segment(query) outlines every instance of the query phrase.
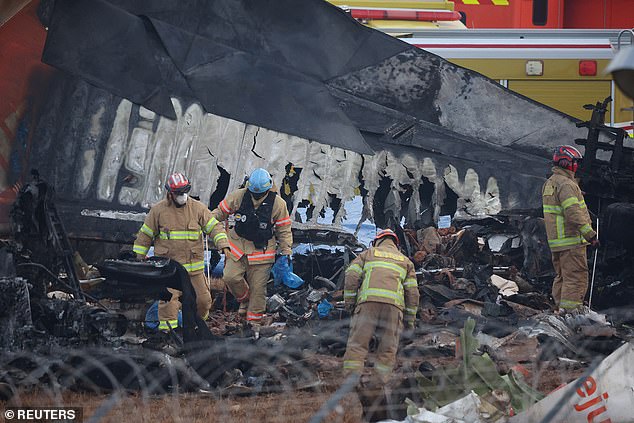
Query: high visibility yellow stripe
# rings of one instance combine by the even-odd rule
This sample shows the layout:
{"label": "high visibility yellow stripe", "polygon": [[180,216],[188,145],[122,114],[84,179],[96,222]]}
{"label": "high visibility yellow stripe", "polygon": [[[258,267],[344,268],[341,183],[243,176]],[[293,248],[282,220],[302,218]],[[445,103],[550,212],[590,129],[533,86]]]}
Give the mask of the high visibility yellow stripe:
{"label": "high visibility yellow stripe", "polygon": [[182,264],[188,272],[192,272],[205,269],[204,268],[204,261],[198,261],[196,262]]}
{"label": "high visibility yellow stripe", "polygon": [[173,329],[177,327],[178,327],[178,320],[176,319],[174,320],[168,320],[160,321],[158,328],[160,330],[166,330]]}
{"label": "high visibility yellow stripe", "polygon": [[582,302],[578,301],[568,300],[562,299],[560,302],[560,307],[568,309],[576,308],[582,304]]}
{"label": "high visibility yellow stripe", "polygon": [[416,287],[417,285],[417,281],[416,279],[408,278],[408,280],[407,278],[403,284],[403,287]]}
{"label": "high visibility yellow stripe", "polygon": [[565,237],[565,230],[564,217],[561,215],[556,215],[556,219],[557,239],[561,239]]}
{"label": "high visibility yellow stripe", "polygon": [[344,297],[356,297],[357,294],[356,291],[348,290],[344,290]]}
{"label": "high visibility yellow stripe", "polygon": [[405,311],[409,314],[415,315],[417,312],[417,308],[411,308],[407,307],[406,306]]}
{"label": "high visibility yellow stripe", "polygon": [[377,297],[390,299],[394,301],[398,305],[403,306],[404,304],[403,294],[385,289],[375,288],[368,288],[360,293],[361,301],[365,301],[368,297],[372,296]]}
{"label": "high visibility yellow stripe", "polygon": [[363,271],[359,264],[355,264],[357,263],[350,265],[348,269],[347,268],[346,273],[349,272],[353,272],[359,274],[361,274]]}
{"label": "high visibility yellow stripe", "polygon": [[462,0],[463,4],[468,5],[480,5],[479,0]]}
{"label": "high visibility yellow stripe", "polygon": [[543,211],[546,215],[546,213],[553,214],[562,214],[563,211],[561,207],[560,206],[548,205],[543,205]]}
{"label": "high visibility yellow stripe", "polygon": [[406,270],[395,264],[381,261],[367,262],[363,268],[365,275],[360,290],[358,294],[357,303],[363,303],[370,296],[392,299],[397,306],[404,306],[404,300],[403,287],[402,283],[398,283],[397,291],[377,288],[370,288],[370,281],[374,269],[377,268],[388,269],[397,272],[399,275],[399,280],[402,281],[406,278]]}
{"label": "high visibility yellow stripe", "polygon": [[381,251],[375,249],[374,252],[375,257],[388,258],[392,259],[396,261],[404,261],[405,257],[401,254],[396,254],[388,252]]}
{"label": "high visibility yellow stripe", "polygon": [[494,5],[499,6],[509,6],[509,1],[507,0],[491,0]]}
{"label": "high visibility yellow stripe", "polygon": [[219,223],[218,220],[212,217],[206,224],[204,228],[205,233],[209,234],[218,223]]}
{"label": "high visibility yellow stripe", "polygon": [[159,238],[165,240],[199,240],[202,231],[198,230],[199,231],[175,231],[165,232],[161,231],[159,234]]}
{"label": "high visibility yellow stripe", "polygon": [[569,237],[558,239],[553,240],[549,240],[548,243],[550,247],[562,247],[567,246],[580,245],[584,243],[585,241],[582,237],[578,236],[579,237]]}
{"label": "high visibility yellow stripe", "polygon": [[225,239],[225,240],[228,239],[227,235],[224,233],[220,233],[215,236],[214,236],[213,240],[215,244],[218,244],[219,241]]}
{"label": "high visibility yellow stripe", "polygon": [[592,231],[592,227],[588,224],[585,224],[581,226],[580,230],[581,234],[585,235],[586,234],[591,231]]}
{"label": "high visibility yellow stripe", "polygon": [[147,247],[135,244],[133,247],[133,252],[137,254],[144,255],[148,253],[149,247]]}
{"label": "high visibility yellow stripe", "polygon": [[383,373],[388,373],[392,371],[393,367],[393,366],[379,363],[375,363],[374,366],[374,367],[378,372]]}
{"label": "high visibility yellow stripe", "polygon": [[378,267],[379,268],[383,268],[395,271],[399,274],[401,280],[404,280],[406,277],[406,270],[400,266],[392,263],[380,261],[372,261],[374,262],[369,262],[364,265],[363,269],[366,273],[371,272],[374,268]]}
{"label": "high visibility yellow stripe", "polygon": [[569,198],[568,198],[561,203],[561,205],[564,210],[576,204],[579,205],[580,203],[577,197],[571,197]]}
{"label": "high visibility yellow stripe", "polygon": [[354,370],[359,369],[363,367],[363,362],[355,360],[344,360],[343,367],[346,370]]}
{"label": "high visibility yellow stripe", "polygon": [[141,232],[152,238],[154,237],[154,233],[152,229],[144,223],[140,229],[140,233]]}

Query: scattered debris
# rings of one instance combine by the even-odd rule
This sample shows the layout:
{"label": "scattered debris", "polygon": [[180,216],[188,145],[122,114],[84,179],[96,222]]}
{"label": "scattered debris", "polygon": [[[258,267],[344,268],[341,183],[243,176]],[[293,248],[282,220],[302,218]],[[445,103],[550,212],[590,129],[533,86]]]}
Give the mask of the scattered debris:
{"label": "scattered debris", "polygon": [[[355,240],[316,229],[298,230],[310,247],[294,254],[292,270],[288,264],[267,284],[267,311],[257,340],[235,312],[237,304],[221,283],[214,283],[215,310],[206,323],[196,317],[193,290],[182,266],[158,256],[142,263],[123,255],[91,265],[72,253],[80,294],[72,283],[63,244],[51,244],[45,252],[38,243],[55,232],[63,235],[63,228],[36,223],[29,211],[54,206],[52,197],[35,197],[28,187],[22,194],[36,200],[35,208],[18,201],[14,214],[20,219],[18,242],[5,244],[0,259],[7,275],[0,282],[0,326],[4,332],[0,348],[7,353],[0,365],[0,381],[8,395],[40,384],[94,392],[141,389],[154,393],[181,391],[221,393],[225,395],[251,395],[289,390],[316,389],[323,385],[323,372],[338,372],[347,339],[349,316],[343,306],[342,282],[345,267],[362,248]],[[610,323],[605,315],[590,310],[568,315],[554,315],[548,293],[552,270],[544,251],[525,248],[544,241],[543,229],[535,218],[501,217],[473,222],[454,221],[449,228],[401,232],[415,259],[421,299],[418,327],[401,337],[400,364],[386,390],[367,389],[360,393],[365,418],[371,422],[387,417],[404,419],[408,403],[416,411],[407,422],[436,418],[440,421],[494,421],[529,409],[546,394],[534,381],[541,363],[583,371],[597,354],[608,355],[632,335],[626,326]],[[167,286],[183,291],[182,325],[166,334],[152,328],[146,315],[156,301],[167,297]],[[312,247],[314,238],[325,243],[320,248]],[[293,278],[284,283],[284,275]]]}

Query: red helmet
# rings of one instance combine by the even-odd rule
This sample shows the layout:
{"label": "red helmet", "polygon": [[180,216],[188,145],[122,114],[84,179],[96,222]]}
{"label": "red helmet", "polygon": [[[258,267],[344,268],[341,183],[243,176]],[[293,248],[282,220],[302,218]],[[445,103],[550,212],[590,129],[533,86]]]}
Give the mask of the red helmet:
{"label": "red helmet", "polygon": [[578,149],[573,146],[567,145],[563,145],[556,148],[553,157],[553,163],[558,166],[574,172],[576,172],[578,167],[578,163],[582,158],[582,156]]}
{"label": "red helmet", "polygon": [[376,245],[377,241],[385,237],[392,237],[398,248],[399,246],[399,241],[398,237],[395,232],[390,229],[383,229],[385,230],[380,230],[372,242],[372,245]]}
{"label": "red helmet", "polygon": [[189,192],[191,189],[191,185],[189,181],[186,176],[181,173],[176,172],[169,176],[165,185],[165,189],[169,192],[176,194],[183,194]]}

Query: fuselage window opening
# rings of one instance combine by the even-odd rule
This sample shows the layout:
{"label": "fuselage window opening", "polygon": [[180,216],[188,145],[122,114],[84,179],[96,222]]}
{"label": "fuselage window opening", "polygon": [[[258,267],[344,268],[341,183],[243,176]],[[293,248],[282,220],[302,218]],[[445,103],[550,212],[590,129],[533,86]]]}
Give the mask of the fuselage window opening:
{"label": "fuselage window opening", "polygon": [[533,25],[538,26],[544,26],[547,24],[548,14],[548,0],[533,0],[533,6],[532,21]]}

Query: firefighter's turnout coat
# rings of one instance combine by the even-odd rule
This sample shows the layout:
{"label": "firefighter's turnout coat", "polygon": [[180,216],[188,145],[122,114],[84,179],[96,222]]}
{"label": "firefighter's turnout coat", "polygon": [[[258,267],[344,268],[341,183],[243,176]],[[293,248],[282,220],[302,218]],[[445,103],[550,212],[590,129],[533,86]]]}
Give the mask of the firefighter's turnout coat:
{"label": "firefighter's turnout coat", "polygon": [[204,249],[202,235],[207,233],[215,244],[217,249],[221,249],[229,246],[226,233],[208,208],[199,201],[190,197],[184,206],[178,208],[166,198],[152,207],[138,233],[133,249],[136,254],[145,255],[154,241],[154,255],[163,256],[175,260],[185,267],[188,272],[193,275],[201,273],[204,268]]}
{"label": "firefighter's turnout coat", "polygon": [[[239,210],[245,195],[250,195],[245,187],[228,195],[212,213],[218,221],[227,221],[226,226],[229,246],[234,259],[238,260],[246,255],[249,264],[269,264],[275,261],[276,250],[283,255],[292,255],[292,243],[291,220],[285,202],[279,195],[275,195],[271,215],[271,224],[273,224],[273,235],[264,248],[258,249],[253,242],[238,235],[235,229],[235,213]],[[267,198],[266,195],[258,200],[252,199],[254,208],[258,209]]]}
{"label": "firefighter's turnout coat", "polygon": [[353,307],[366,302],[376,302],[389,304],[394,306],[405,313],[406,319],[415,317],[419,300],[419,294],[414,265],[407,257],[400,252],[393,241],[386,239],[380,241],[379,245],[363,252],[350,264],[345,274],[344,299],[347,307]]}
{"label": "firefighter's turnout coat", "polygon": [[553,174],[545,183],[542,190],[543,200],[543,211],[549,246],[552,252],[564,251],[586,245],[596,234],[591,225],[591,221],[582,192],[574,178],[574,172],[558,167],[553,167]]}

